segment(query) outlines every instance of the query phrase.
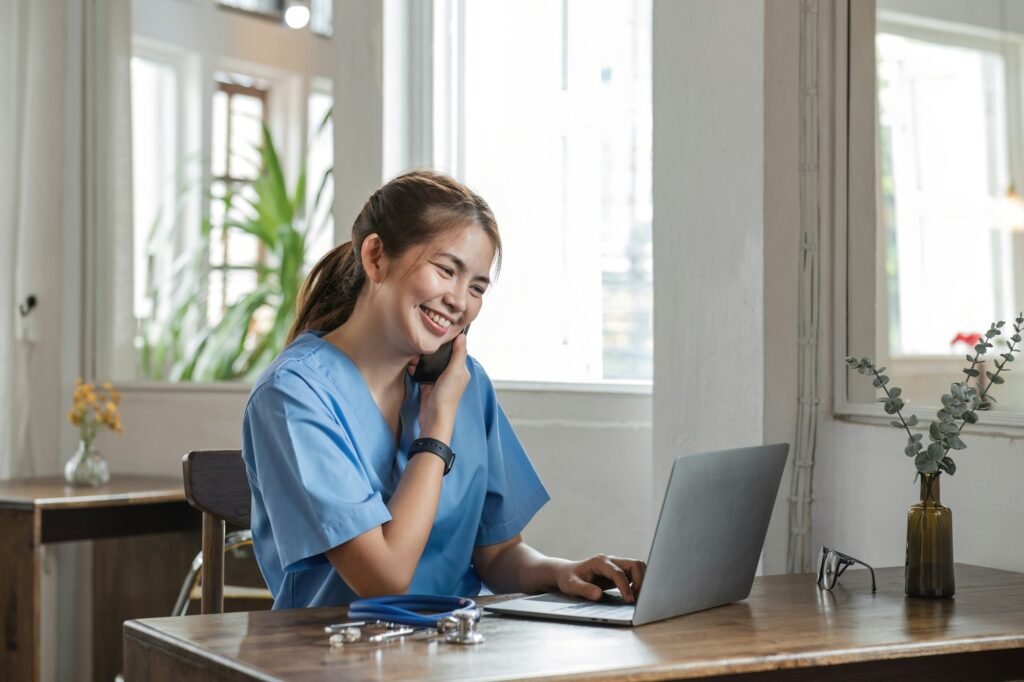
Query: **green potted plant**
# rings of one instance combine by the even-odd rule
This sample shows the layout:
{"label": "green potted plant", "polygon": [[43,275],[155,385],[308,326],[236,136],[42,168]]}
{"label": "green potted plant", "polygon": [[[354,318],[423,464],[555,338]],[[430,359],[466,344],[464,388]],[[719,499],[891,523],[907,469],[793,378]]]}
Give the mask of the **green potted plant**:
{"label": "green potted plant", "polygon": [[[307,250],[313,238],[325,225],[311,226],[305,216],[315,214],[322,202],[330,201],[329,181],[333,171],[329,169],[320,180],[311,211],[305,212],[306,173],[301,171],[293,188],[288,187],[272,135],[264,124],[260,149],[261,172],[252,184],[250,197],[231,190],[222,199],[224,211],[223,229],[254,236],[266,257],[257,267],[257,286],[229,307],[217,324],[206,323],[207,275],[211,269],[229,270],[231,265],[210,266],[207,259],[212,225],[209,220],[204,221],[199,242],[175,262],[173,275],[165,286],[150,292],[155,303],[166,297],[170,300],[170,312],[165,318],[141,320],[140,361],[142,374],[149,379],[161,381],[233,381],[249,379],[259,373],[282,348],[294,317],[295,300],[305,277]],[[150,248],[165,248],[158,237]],[[321,123],[319,135],[330,118],[330,111]]]}
{"label": "green potted plant", "polygon": [[965,425],[979,422],[978,412],[990,410],[997,399],[991,394],[992,386],[1005,383],[1004,375],[1020,350],[1021,334],[1024,330],[1024,311],[1015,319],[1014,332],[1007,341],[1007,349],[994,364],[995,370],[982,372],[978,367],[984,356],[1001,336],[1005,321],[994,322],[974,346],[975,354],[966,356],[969,366],[964,369],[965,381],[951,383],[950,392],[941,397],[942,406],[927,429],[929,443],[925,446],[924,433],[910,430],[920,423],[916,415],[903,416],[904,402],[901,389],[891,384],[884,367],[877,368],[870,357],[846,357],[847,368],[873,377],[873,385],[883,390],[885,395],[878,399],[887,414],[897,416],[890,424],[908,434],[904,454],[913,458],[920,483],[920,501],[908,510],[905,586],[906,595],[914,597],[951,597],[955,590],[952,543],[952,511],[940,503],[939,482],[942,473],[952,476],[956,470],[956,464],[949,452],[967,448],[960,435]]}

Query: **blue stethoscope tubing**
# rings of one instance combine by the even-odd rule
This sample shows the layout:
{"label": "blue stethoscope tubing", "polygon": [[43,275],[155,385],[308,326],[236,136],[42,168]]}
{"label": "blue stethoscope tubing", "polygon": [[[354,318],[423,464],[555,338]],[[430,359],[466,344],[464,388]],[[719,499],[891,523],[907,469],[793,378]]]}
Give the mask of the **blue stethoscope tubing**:
{"label": "blue stethoscope tubing", "polygon": [[[456,610],[477,608],[474,600],[468,598],[430,595],[392,595],[364,599],[353,601],[349,606],[348,617],[353,620],[373,621],[377,620],[420,628],[435,628],[439,622],[451,618]],[[430,612],[423,615],[416,612]]]}

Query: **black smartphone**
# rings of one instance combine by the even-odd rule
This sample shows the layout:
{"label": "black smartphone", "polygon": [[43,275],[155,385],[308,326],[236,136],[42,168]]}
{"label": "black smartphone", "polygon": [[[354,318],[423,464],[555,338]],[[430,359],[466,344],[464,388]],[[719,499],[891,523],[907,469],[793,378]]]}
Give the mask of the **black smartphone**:
{"label": "black smartphone", "polygon": [[[418,383],[425,384],[434,384],[447,367],[450,361],[453,349],[454,339],[444,344],[434,353],[427,355],[421,355],[413,374],[413,380]],[[466,326],[461,333],[466,335],[470,326]]]}

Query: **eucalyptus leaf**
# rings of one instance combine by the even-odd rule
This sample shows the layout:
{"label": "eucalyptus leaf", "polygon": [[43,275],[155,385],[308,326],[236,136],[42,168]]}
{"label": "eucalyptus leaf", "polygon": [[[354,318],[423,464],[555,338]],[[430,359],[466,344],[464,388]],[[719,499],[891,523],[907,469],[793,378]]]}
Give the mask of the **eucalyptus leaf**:
{"label": "eucalyptus leaf", "polygon": [[918,424],[919,420],[917,416],[915,415],[911,415],[907,420],[907,425],[910,426],[914,426]]}
{"label": "eucalyptus leaf", "polygon": [[928,458],[925,453],[921,453],[916,456],[915,461],[918,471],[923,474],[935,474],[938,470],[938,461]]}
{"label": "eucalyptus leaf", "polygon": [[955,462],[951,458],[947,456],[942,459],[939,463],[939,467],[949,475],[954,475],[956,470],[956,466]]}
{"label": "eucalyptus leaf", "polygon": [[950,442],[950,447],[955,450],[962,450],[966,448],[966,444],[957,436],[954,436]]}

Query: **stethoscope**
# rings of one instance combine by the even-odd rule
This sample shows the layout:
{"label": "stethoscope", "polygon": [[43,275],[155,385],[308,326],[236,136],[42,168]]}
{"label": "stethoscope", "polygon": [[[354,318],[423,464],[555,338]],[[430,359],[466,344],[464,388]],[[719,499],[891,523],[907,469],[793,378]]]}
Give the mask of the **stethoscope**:
{"label": "stethoscope", "polygon": [[[484,636],[475,630],[482,613],[473,600],[468,598],[427,595],[392,595],[353,601],[349,606],[349,622],[326,626],[324,631],[330,635],[329,643],[334,647],[361,641],[376,643],[413,634],[419,631],[432,631],[447,642],[458,644],[478,644],[484,642]],[[364,629],[381,630],[364,638]]]}

